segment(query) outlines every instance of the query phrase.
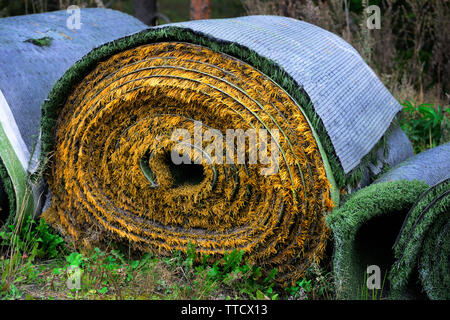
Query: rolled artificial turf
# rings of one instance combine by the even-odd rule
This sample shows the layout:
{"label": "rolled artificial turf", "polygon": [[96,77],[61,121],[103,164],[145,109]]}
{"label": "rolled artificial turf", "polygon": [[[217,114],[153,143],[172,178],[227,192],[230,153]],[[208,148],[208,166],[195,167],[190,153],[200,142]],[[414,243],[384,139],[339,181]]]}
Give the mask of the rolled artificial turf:
{"label": "rolled artificial turf", "polygon": [[[100,64],[80,82],[66,102],[58,117],[54,155],[48,180],[52,196],[52,205],[43,215],[44,219],[62,230],[76,242],[88,244],[95,234],[97,240],[117,239],[126,240],[141,250],[164,252],[186,249],[191,242],[200,253],[216,256],[237,249],[251,254],[249,258],[268,268],[277,266],[280,279],[297,277],[308,265],[322,257],[329,232],[324,223],[325,214],[332,209],[331,187],[313,131],[292,98],[266,76],[243,62],[201,46],[183,43],[164,42],[140,46],[117,54]],[[194,136],[195,125],[201,122],[201,134],[208,128],[221,128],[220,135],[228,128],[247,130],[254,129],[279,130],[280,163],[278,174],[262,175],[260,171],[267,164],[245,162],[241,164],[227,163],[224,155],[219,155],[212,164],[205,158],[196,164],[174,165],[170,155],[176,144],[172,137],[173,129],[187,129]],[[197,155],[189,153],[193,161]],[[198,146],[205,150],[207,144]],[[246,155],[251,145],[246,145]]]}
{"label": "rolled artificial turf", "polygon": [[[394,165],[410,151],[410,142],[392,122],[400,107],[353,48],[338,37],[312,25],[289,18],[266,16],[251,16],[232,19],[193,21],[149,29],[108,43],[95,49],[72,66],[54,86],[42,107],[42,161],[51,193],[44,219],[62,232],[70,241],[83,246],[99,245],[113,239],[142,250],[168,254],[176,250],[186,251],[191,243],[199,253],[217,257],[233,249],[243,250],[246,258],[269,270],[275,267],[278,271],[277,280],[285,284],[297,280],[312,263],[321,261],[330,232],[324,217],[339,203],[340,191],[360,185],[371,164],[382,167],[387,163]],[[272,139],[277,131],[280,138],[270,153],[279,152],[279,170],[270,175],[260,173],[268,164],[250,163],[249,153],[263,144],[259,141],[245,145],[245,161],[229,163],[216,154],[214,163],[202,160],[194,164],[174,164],[171,156],[177,142],[171,138],[175,129],[186,129],[194,139],[196,125],[204,133],[209,129],[214,129],[218,139],[225,136],[227,130],[266,130]],[[393,127],[397,134],[390,151],[387,134]],[[190,140],[188,145],[204,151],[205,147]],[[187,153],[191,161],[198,160],[201,153]],[[395,155],[395,146],[407,146]]]}
{"label": "rolled artificial turf", "polygon": [[[330,214],[326,221],[332,230],[334,241],[333,270],[335,281],[337,297],[341,299],[361,299],[365,296],[367,275],[367,267],[374,265],[380,266],[381,281],[387,276],[395,260],[392,250],[392,246],[409,209],[420,195],[427,190],[428,185],[420,181],[399,180],[370,185],[354,193],[348,201],[341,207]],[[384,299],[389,293],[389,282],[382,289]]]}
{"label": "rolled artificial turf", "polygon": [[[379,173],[409,156],[412,150],[408,139],[395,123],[395,115],[401,108],[355,50],[339,37],[315,26],[294,19],[270,16],[254,16],[231,19],[191,21],[148,29],[134,18],[112,10],[82,9],[80,13],[83,22],[79,31],[68,30],[66,11],[0,19],[0,112],[0,206],[0,221],[8,224],[22,212],[38,215],[46,197],[44,218],[77,245],[90,246],[116,240],[143,250],[169,254],[176,249],[186,251],[190,242],[200,252],[215,257],[234,249],[243,250],[247,258],[262,266],[264,270],[278,268],[277,280],[283,283],[295,282],[313,262],[321,261],[330,232],[325,223],[326,214],[339,205],[340,193],[350,193],[371,183]],[[191,133],[199,126],[202,134],[213,132],[216,140],[226,136],[227,129],[266,132],[272,148],[267,153],[280,164],[271,175],[263,174],[269,163],[249,161],[251,152],[263,146],[265,141],[248,142],[244,147],[245,162],[205,161],[203,145],[188,155],[196,164],[175,164],[170,157],[176,145],[171,135],[175,129],[184,129]],[[186,145],[199,147],[194,140]]]}
{"label": "rolled artificial turf", "polygon": [[448,279],[450,275],[448,267],[448,225],[450,220],[449,193],[450,162],[449,164],[450,142],[409,158],[381,176],[371,185],[362,189],[351,195],[347,201],[327,218],[327,223],[333,231],[334,246],[333,270],[336,280],[336,290],[339,298],[352,299],[367,298],[367,266],[377,265],[380,269],[383,286],[377,292],[378,297],[394,299],[415,299],[419,298],[448,299],[449,292]]}

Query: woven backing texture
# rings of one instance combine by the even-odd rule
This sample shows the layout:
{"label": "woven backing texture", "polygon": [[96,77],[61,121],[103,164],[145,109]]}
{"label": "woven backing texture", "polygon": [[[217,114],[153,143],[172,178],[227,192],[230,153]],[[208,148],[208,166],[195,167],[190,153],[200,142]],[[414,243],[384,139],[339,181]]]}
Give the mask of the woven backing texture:
{"label": "woven backing texture", "polygon": [[370,151],[386,131],[395,115],[401,107],[353,47],[339,37],[325,30],[311,24],[290,18],[274,16],[250,16],[230,19],[208,20],[193,21],[171,24],[201,32],[211,37],[240,44],[277,63],[294,78],[298,85],[304,88],[313,103],[316,112],[322,120],[334,147],[345,173],[356,167],[364,156]]}
{"label": "woven backing texture", "polygon": [[378,149],[376,161],[373,163],[369,163],[368,167],[365,169],[363,179],[361,179],[356,187],[351,189],[350,193],[360,189],[369,185],[387,168],[391,168],[414,155],[413,147],[407,136],[397,124],[393,122],[388,130],[389,134],[388,138],[386,142],[386,146]]}
{"label": "woven backing texture", "polygon": [[[69,67],[92,49],[104,43],[146,28],[144,24],[133,17],[118,11],[107,9],[90,8],[81,10],[81,29],[73,31],[67,28],[66,22],[70,15],[65,11],[60,11],[5,18],[0,19],[0,87],[9,105],[26,146],[31,150],[38,137],[41,113],[41,105],[55,82],[60,78]],[[48,36],[52,39],[49,46],[38,46],[28,41],[32,39],[40,39]]]}
{"label": "woven backing texture", "polygon": [[445,179],[450,177],[450,142],[446,143],[429,150],[420,153],[404,161],[376,180],[375,183],[397,180],[418,180],[423,181],[429,185],[432,186]]}
{"label": "woven backing texture", "polygon": [[409,158],[414,155],[414,151],[412,146],[407,136],[401,129],[398,125],[393,125],[393,129],[390,134],[387,142],[388,152],[387,156],[385,158],[380,154],[378,158],[383,159],[382,161],[389,166],[392,167]]}

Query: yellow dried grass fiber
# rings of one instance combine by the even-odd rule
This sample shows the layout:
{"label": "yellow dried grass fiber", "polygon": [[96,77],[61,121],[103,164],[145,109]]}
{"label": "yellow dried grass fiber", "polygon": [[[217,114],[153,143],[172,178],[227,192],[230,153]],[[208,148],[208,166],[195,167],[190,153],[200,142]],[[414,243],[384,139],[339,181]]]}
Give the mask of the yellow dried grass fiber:
{"label": "yellow dried grass fiber", "polygon": [[[55,148],[47,180],[52,194],[51,207],[43,213],[44,219],[58,228],[72,241],[81,245],[89,245],[112,238],[125,241],[142,250],[168,254],[174,250],[186,251],[189,243],[194,245],[198,252],[218,256],[234,249],[243,250],[248,258],[268,270],[276,266],[280,282],[288,283],[303,275],[306,268],[322,258],[330,231],[325,223],[325,216],[333,207],[330,195],[330,184],[316,138],[299,105],[282,89],[268,77],[242,61],[199,45],[177,42],[162,42],[141,46],[121,52],[100,63],[73,90],[59,113],[56,128]],[[203,127],[216,129],[225,135],[225,129],[279,129],[280,162],[278,175],[260,175],[263,164],[216,164],[202,163],[203,178],[200,182],[177,185],[166,156],[175,147],[171,135],[176,128],[194,129],[194,119],[202,123]],[[152,183],[141,166],[145,157],[157,183]]]}

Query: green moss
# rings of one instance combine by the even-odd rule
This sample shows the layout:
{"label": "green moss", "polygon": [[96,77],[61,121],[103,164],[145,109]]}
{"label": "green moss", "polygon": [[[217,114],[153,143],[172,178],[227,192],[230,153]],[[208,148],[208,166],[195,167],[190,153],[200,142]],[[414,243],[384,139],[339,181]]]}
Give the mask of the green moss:
{"label": "green moss", "polygon": [[42,37],[44,38],[33,39],[29,39],[25,41],[28,42],[29,42],[33,44],[41,47],[50,46],[52,41],[52,38],[48,37]]}

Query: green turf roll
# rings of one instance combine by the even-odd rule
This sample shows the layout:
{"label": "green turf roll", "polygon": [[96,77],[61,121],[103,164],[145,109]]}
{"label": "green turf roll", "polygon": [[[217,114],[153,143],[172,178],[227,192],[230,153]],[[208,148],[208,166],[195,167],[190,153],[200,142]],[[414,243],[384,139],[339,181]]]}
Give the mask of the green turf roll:
{"label": "green turf roll", "polygon": [[[378,178],[375,183],[356,192],[343,200],[344,204],[329,215],[327,222],[333,232],[335,246],[334,251],[333,268],[338,296],[345,299],[365,299],[370,297],[397,299],[416,299],[420,298],[439,299],[449,299],[450,271],[449,267],[450,185],[450,165],[448,156],[450,151],[450,142],[411,157]],[[368,266],[379,266],[381,285],[374,290],[368,286],[370,274]]]}
{"label": "green turf roll", "polygon": [[[67,22],[70,15],[67,10],[2,18],[0,20],[0,223],[0,228],[6,227],[23,214],[39,215],[45,196],[45,188],[38,169],[38,155],[40,151],[40,136],[41,104],[46,98],[53,85],[71,65],[92,49],[106,42],[145,29],[146,25],[126,14],[109,9],[89,8],[79,10],[80,19],[83,21],[79,29],[71,29]],[[30,179],[30,174],[34,174],[34,179]]]}
{"label": "green turf roll", "polygon": [[[336,290],[339,298],[348,299],[362,299],[366,290],[367,266],[379,265],[382,279],[386,276],[395,260],[391,248],[409,208],[413,205],[415,201],[429,187],[426,183],[415,180],[411,181],[401,180],[373,184],[356,192],[348,201],[328,217],[327,222],[333,231],[335,249],[334,247],[333,267],[336,283]],[[383,289],[383,296],[387,296],[389,292],[389,282]]]}
{"label": "green turf roll", "polygon": [[[392,268],[390,279],[394,298],[407,298],[413,295],[425,293],[429,299],[450,299],[450,266],[449,262],[450,252],[450,179],[446,179],[428,190],[421,195],[409,212],[394,247],[396,261]],[[416,271],[420,282],[419,288],[417,288],[417,281],[413,281]]]}

